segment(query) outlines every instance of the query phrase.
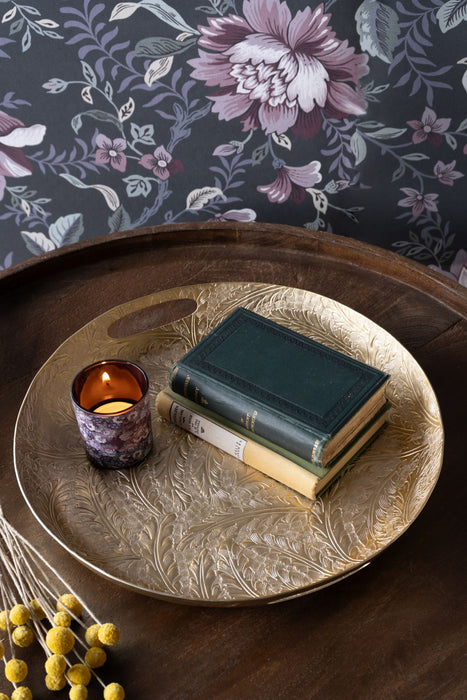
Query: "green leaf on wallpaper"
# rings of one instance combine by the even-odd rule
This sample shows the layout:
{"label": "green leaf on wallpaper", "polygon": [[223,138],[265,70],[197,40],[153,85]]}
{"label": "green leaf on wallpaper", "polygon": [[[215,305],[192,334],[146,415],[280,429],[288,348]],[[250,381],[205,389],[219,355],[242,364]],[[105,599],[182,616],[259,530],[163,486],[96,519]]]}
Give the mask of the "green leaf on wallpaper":
{"label": "green leaf on wallpaper", "polygon": [[446,141],[450,147],[454,150],[457,148],[457,139],[451,134],[448,133],[444,134]]}
{"label": "green leaf on wallpaper", "polygon": [[143,39],[137,42],[134,51],[134,55],[146,58],[158,59],[170,56],[178,53],[182,53],[196,42],[196,37],[191,36],[183,41],[174,40],[166,37],[155,37]]}
{"label": "green leaf on wallpaper", "polygon": [[459,25],[462,21],[467,20],[467,0],[449,0],[441,6],[436,14],[441,31],[445,33],[451,29]]}
{"label": "green leaf on wallpaper", "polygon": [[364,139],[358,131],[355,131],[351,138],[350,144],[352,152],[355,157],[355,165],[358,165],[364,161],[366,157],[367,153],[367,147],[366,143]]}
{"label": "green leaf on wallpaper", "polygon": [[151,124],[146,124],[142,126],[132,123],[130,126],[131,135],[134,143],[140,142],[149,145],[155,145],[154,136],[154,126]]}
{"label": "green leaf on wallpaper", "polygon": [[57,248],[66,245],[77,242],[84,231],[83,218],[82,213],[75,213],[60,217],[53,223],[49,226],[49,236],[51,240]]}
{"label": "green leaf on wallpaper", "polygon": [[79,131],[82,125],[82,119],[80,114],[78,114],[73,117],[71,121],[71,125],[75,133],[78,134]]}
{"label": "green leaf on wallpaper", "polygon": [[389,127],[384,128],[371,132],[370,137],[383,140],[390,139],[394,139],[399,137],[406,133],[407,129],[402,127],[401,129]]}
{"label": "green leaf on wallpaper", "polygon": [[269,146],[267,142],[260,146],[256,147],[253,152],[251,158],[251,162],[252,166],[259,165],[269,153]]}
{"label": "green leaf on wallpaper", "polygon": [[24,52],[28,51],[31,45],[31,34],[30,29],[28,26],[22,38],[22,51]]}
{"label": "green leaf on wallpaper", "polygon": [[152,187],[152,180],[148,178],[135,174],[122,179],[127,184],[126,192],[129,197],[135,197],[142,196],[146,197],[150,194]]}
{"label": "green leaf on wallpaper", "polygon": [[10,26],[9,31],[9,35],[11,36],[18,32],[22,30],[24,24],[24,20],[25,19],[21,18],[14,21]]}
{"label": "green leaf on wallpaper", "polygon": [[398,168],[394,171],[392,175],[391,182],[392,183],[396,181],[402,177],[405,173],[406,172],[406,168],[403,162],[401,162]]}
{"label": "green leaf on wallpaper", "polygon": [[104,198],[108,207],[113,211],[116,211],[120,205],[119,197],[113,188],[106,185],[99,184],[87,185],[73,175],[66,173],[60,173],[60,176],[74,186],[80,189],[94,189],[100,193]]}
{"label": "green leaf on wallpaper", "polygon": [[121,126],[120,121],[118,118],[111,114],[102,110],[90,110],[76,115],[72,118],[71,124],[73,129],[77,134],[82,125],[82,119],[84,116],[100,121],[109,122],[116,126],[120,130]]}
{"label": "green leaf on wallpaper", "polygon": [[400,34],[399,19],[397,13],[389,6],[376,0],[364,0],[357,10],[355,17],[362,50],[367,51],[370,55],[378,58],[387,63],[391,63],[393,59],[393,52]]}
{"label": "green leaf on wallpaper", "polygon": [[430,159],[428,158],[430,157],[425,154],[421,153],[414,152],[416,153],[410,153],[402,156],[403,159],[407,161],[418,161],[425,160]]}
{"label": "green leaf on wallpaper", "polygon": [[131,226],[131,219],[128,213],[122,205],[108,217],[109,232],[112,233],[129,229]]}
{"label": "green leaf on wallpaper", "polygon": [[54,243],[41,232],[21,231],[21,235],[29,251],[34,255],[38,255],[55,249]]}
{"label": "green leaf on wallpaper", "polygon": [[84,78],[93,86],[97,86],[97,79],[96,75],[94,71],[88,63],[82,60],[81,61],[81,65]]}

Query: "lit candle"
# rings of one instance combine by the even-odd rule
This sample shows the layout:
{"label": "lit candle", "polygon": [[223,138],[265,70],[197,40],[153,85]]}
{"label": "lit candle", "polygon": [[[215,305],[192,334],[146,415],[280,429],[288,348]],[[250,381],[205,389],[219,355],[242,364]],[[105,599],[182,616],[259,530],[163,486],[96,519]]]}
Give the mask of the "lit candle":
{"label": "lit candle", "polygon": [[134,402],[130,402],[121,400],[112,400],[105,403],[93,409],[93,413],[108,414],[112,414],[121,412],[126,410],[134,405]]}
{"label": "lit candle", "polygon": [[73,406],[86,450],[93,463],[104,468],[121,468],[138,464],[148,455],[152,446],[151,416],[150,411],[148,378],[143,370],[133,363],[122,360],[106,360],[90,365],[79,372],[71,384],[71,395]]}

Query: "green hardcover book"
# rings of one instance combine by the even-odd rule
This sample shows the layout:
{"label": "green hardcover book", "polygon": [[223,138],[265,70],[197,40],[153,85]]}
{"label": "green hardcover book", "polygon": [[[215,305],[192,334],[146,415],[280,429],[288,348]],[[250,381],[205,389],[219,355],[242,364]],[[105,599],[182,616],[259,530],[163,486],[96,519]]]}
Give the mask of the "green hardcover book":
{"label": "green hardcover book", "polygon": [[169,385],[173,391],[245,428],[252,433],[268,440],[313,464],[325,467],[377,413],[386,403],[385,389],[388,377],[385,373],[243,308],[238,308],[171,367]]}

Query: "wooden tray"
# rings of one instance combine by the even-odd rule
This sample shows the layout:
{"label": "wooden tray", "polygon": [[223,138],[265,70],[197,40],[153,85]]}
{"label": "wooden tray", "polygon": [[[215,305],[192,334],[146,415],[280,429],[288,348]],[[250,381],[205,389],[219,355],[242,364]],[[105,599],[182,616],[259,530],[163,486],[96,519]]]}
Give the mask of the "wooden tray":
{"label": "wooden tray", "polygon": [[[313,292],[275,285],[231,282],[193,285],[160,292],[117,306],[93,320],[66,340],[43,365],[31,384],[17,417],[14,444],[15,469],[20,488],[32,512],[51,535],[76,558],[101,575],[127,587],[157,597],[194,604],[231,605],[267,603],[318,590],[364,567],[405,531],[420,513],[437,481],[442,464],[443,432],[438,404],[432,388],[416,360],[390,334],[365,317],[342,304]],[[91,466],[85,456],[69,400],[69,386],[78,369],[91,362],[110,357],[127,358],[143,366],[150,379],[152,397],[167,384],[169,366],[239,304],[391,373],[389,396],[392,404],[387,428],[351,468],[322,498],[312,502],[164,421],[153,412],[155,450],[145,464],[128,471],[100,471]],[[159,318],[162,304],[181,317],[156,329],[140,330],[155,308]]]}

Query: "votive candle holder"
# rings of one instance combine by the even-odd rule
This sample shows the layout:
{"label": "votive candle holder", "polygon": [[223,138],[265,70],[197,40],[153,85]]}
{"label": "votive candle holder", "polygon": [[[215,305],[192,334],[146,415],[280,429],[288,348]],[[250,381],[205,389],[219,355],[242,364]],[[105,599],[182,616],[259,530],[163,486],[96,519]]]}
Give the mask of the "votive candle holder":
{"label": "votive candle holder", "polygon": [[148,377],[142,368],[130,361],[117,359],[97,361],[79,371],[73,380],[70,392],[73,407],[82,440],[89,459],[96,466],[107,469],[119,469],[135,466],[143,461],[151,451],[153,444]]}

